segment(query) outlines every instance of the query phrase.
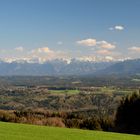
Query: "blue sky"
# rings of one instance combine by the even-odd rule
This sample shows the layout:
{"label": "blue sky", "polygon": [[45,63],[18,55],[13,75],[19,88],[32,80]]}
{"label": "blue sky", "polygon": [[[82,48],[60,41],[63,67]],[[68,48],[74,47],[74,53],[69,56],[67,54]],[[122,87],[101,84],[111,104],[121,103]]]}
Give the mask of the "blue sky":
{"label": "blue sky", "polygon": [[140,1],[138,0],[1,0],[0,3],[0,58],[9,60],[10,59],[31,59],[43,61],[50,59],[63,58],[67,59],[72,58],[76,58],[84,60],[111,60],[131,58],[138,58],[140,54]]}

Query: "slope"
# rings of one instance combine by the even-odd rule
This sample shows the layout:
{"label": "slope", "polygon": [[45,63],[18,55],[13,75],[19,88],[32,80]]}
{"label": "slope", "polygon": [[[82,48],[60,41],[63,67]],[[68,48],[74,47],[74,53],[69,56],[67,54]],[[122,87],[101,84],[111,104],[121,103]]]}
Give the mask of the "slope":
{"label": "slope", "polygon": [[21,124],[8,123],[0,122],[0,139],[3,140],[139,140],[140,138],[140,136],[123,134],[111,133],[95,131],[91,131],[74,129],[58,128],[41,126],[37,126]]}

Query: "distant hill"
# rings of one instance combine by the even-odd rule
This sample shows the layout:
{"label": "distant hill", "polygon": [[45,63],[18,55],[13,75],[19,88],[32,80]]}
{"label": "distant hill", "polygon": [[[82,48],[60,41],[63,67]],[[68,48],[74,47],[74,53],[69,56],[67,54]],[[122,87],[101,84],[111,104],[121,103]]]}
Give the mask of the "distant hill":
{"label": "distant hill", "polygon": [[140,74],[140,59],[135,59],[133,60],[127,60],[122,62],[118,62],[104,69],[97,72],[97,74],[108,75],[116,74],[125,75],[131,75]]}

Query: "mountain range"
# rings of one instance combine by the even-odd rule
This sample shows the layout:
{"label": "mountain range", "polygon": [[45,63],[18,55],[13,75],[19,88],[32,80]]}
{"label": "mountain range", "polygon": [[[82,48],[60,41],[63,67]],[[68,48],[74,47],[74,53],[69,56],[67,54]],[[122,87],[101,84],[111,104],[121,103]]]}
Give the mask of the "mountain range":
{"label": "mountain range", "polygon": [[139,74],[140,72],[140,59],[129,60],[112,62],[100,62],[86,61],[82,61],[74,59],[73,59],[68,63],[67,61],[63,60],[55,59],[57,60],[48,61],[42,64],[36,63],[30,63],[25,61],[23,62],[16,62],[7,63],[9,62],[0,61],[0,74],[1,76],[14,75],[34,75],[32,76],[41,75],[84,75],[88,75],[93,74],[100,75],[119,74]]}

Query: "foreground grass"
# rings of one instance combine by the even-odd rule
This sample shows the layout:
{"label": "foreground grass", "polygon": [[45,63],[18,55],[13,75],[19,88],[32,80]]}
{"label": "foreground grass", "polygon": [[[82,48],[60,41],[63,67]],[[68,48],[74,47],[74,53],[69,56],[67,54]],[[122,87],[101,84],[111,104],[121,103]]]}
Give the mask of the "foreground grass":
{"label": "foreground grass", "polygon": [[109,133],[96,131],[92,131],[73,129],[57,128],[51,127],[39,126],[20,124],[8,123],[0,122],[0,139],[3,140],[140,140],[140,136],[132,135],[121,134],[113,133]]}

